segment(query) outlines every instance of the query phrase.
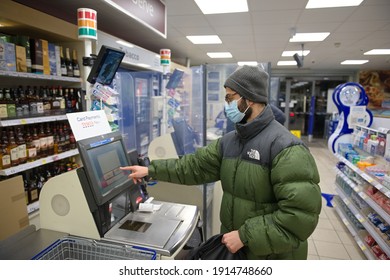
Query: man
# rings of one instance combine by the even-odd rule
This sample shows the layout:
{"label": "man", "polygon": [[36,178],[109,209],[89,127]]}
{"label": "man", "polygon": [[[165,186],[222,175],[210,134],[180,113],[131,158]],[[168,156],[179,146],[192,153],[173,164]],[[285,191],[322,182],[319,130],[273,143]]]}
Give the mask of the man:
{"label": "man", "polygon": [[222,241],[233,254],[242,248],[249,259],[307,259],[307,239],[315,229],[321,208],[321,194],[319,186],[319,176],[314,159],[302,141],[294,136],[283,126],[275,120],[267,98],[269,75],[258,67],[243,66],[230,75],[225,82],[225,109],[228,118],[236,124],[236,131],[228,133],[205,147],[200,148],[193,154],[188,154],[179,159],[156,160],[151,162],[150,167],[132,166],[122,168],[133,172],[128,176],[136,181],[148,175],[157,180],[189,185],[197,185],[221,180],[223,191],[220,216],[222,233],[224,233]]}

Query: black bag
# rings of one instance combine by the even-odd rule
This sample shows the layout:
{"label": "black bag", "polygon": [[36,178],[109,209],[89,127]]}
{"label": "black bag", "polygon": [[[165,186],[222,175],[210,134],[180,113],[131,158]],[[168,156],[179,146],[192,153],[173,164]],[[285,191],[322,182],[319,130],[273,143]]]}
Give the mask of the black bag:
{"label": "black bag", "polygon": [[192,260],[243,260],[247,259],[245,254],[242,249],[234,254],[229,251],[226,246],[222,242],[222,238],[223,234],[220,234],[210,237],[206,242],[202,244],[198,247],[191,250],[185,259]]}

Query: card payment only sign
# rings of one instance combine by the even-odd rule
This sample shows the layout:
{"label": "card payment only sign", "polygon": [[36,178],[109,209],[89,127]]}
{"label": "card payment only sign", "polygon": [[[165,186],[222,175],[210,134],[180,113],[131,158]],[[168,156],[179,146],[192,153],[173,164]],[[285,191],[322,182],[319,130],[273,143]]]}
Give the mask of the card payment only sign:
{"label": "card payment only sign", "polygon": [[85,112],[71,113],[67,114],[67,117],[76,140],[77,141],[88,138],[101,135],[112,132],[111,128],[107,119],[105,112],[102,109],[97,111],[89,111]]}

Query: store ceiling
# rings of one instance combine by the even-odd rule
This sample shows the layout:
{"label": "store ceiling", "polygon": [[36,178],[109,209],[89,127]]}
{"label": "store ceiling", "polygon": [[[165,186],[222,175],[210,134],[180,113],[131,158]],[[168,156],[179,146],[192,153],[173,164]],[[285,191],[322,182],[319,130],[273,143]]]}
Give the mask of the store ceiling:
{"label": "store ceiling", "polygon": [[[185,65],[189,62],[191,66],[203,64],[235,63],[239,61],[248,61],[271,62],[272,69],[322,70],[329,70],[390,69],[390,55],[380,56],[366,56],[362,54],[372,49],[390,48],[390,0],[366,0],[358,7],[353,7],[318,9],[305,10],[307,0],[248,0],[249,12],[244,13],[209,15],[204,15],[193,0],[165,0],[167,11],[167,40],[126,15],[118,11],[102,0],[14,0],[14,1],[63,19],[72,23],[77,24],[76,8],[91,8],[97,11],[98,29],[149,50],[158,53],[161,48],[167,48],[171,49],[173,61]],[[309,42],[304,44],[304,50],[310,50],[310,54],[304,58],[304,67],[299,69],[295,66],[277,66],[278,60],[294,60],[290,58],[281,56],[282,51],[301,50],[301,43],[289,43],[292,27],[298,32],[331,32],[324,42]],[[188,35],[218,35],[223,42],[219,45],[194,45],[184,36]],[[208,57],[206,52],[228,51],[232,53],[233,58],[225,59],[213,59]],[[370,63],[354,66],[340,65],[340,62],[349,59],[368,59]]]}

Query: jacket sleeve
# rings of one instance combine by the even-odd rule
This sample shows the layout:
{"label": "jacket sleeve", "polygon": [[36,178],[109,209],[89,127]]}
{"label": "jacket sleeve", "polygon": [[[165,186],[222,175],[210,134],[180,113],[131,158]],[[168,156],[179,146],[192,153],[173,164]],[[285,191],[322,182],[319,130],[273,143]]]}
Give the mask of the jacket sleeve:
{"label": "jacket sleeve", "polygon": [[276,203],[275,210],[270,213],[248,219],[239,230],[240,238],[250,249],[254,253],[258,255],[263,255],[278,254],[291,251],[299,246],[301,241],[306,240],[313,232],[317,225],[319,216],[321,209],[321,194],[319,186],[319,174],[314,160],[307,148],[302,145],[295,145],[281,151],[273,160],[270,175],[270,182],[274,191]]}
{"label": "jacket sleeve", "polygon": [[185,155],[179,159],[153,160],[149,167],[149,176],[156,180],[164,181],[178,184],[191,185],[196,185],[218,181],[220,177],[220,170],[221,158],[219,144],[220,139],[218,139],[207,146],[197,149],[195,153],[191,154]]}

